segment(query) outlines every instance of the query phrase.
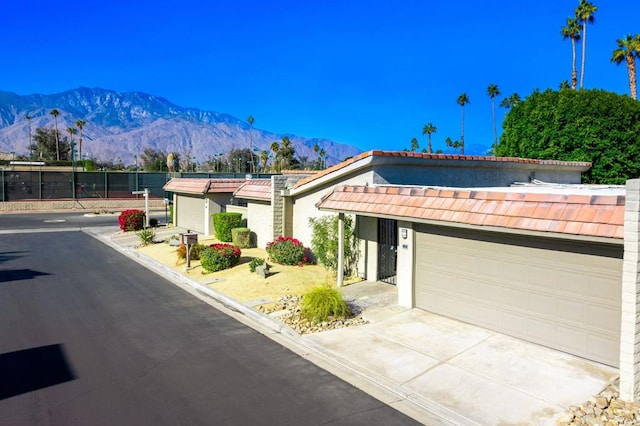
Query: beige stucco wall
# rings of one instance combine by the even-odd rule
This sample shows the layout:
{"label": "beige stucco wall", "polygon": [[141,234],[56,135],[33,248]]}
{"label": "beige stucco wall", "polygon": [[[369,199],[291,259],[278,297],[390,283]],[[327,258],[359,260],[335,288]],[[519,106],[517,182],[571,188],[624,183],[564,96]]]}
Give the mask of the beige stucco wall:
{"label": "beige stucco wall", "polygon": [[358,273],[362,279],[375,281],[377,278],[377,228],[377,218],[362,216],[357,216],[356,223],[356,231],[360,242],[359,246],[360,250],[360,255],[358,265]]}
{"label": "beige stucco wall", "polygon": [[267,243],[274,240],[273,211],[271,207],[271,203],[264,201],[248,200],[247,217],[247,227],[251,229],[252,234],[255,234],[255,243],[257,247],[264,248]]}
{"label": "beige stucco wall", "polygon": [[398,293],[398,305],[410,308],[414,307],[414,272],[415,270],[414,265],[415,255],[414,238],[415,232],[413,228],[413,223],[401,221],[398,224],[397,272],[396,282]]}

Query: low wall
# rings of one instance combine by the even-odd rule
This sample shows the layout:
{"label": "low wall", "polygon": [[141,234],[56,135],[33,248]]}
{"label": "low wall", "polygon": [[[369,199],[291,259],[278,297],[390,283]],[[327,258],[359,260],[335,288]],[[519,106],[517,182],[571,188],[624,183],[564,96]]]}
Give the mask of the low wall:
{"label": "low wall", "polygon": [[[144,197],[137,199],[77,199],[20,201],[14,201],[0,202],[0,213],[9,213],[35,211],[51,211],[68,210],[94,212],[111,211],[119,211],[132,208],[144,210],[145,206]],[[149,208],[155,210],[166,208],[162,199],[149,199]]]}

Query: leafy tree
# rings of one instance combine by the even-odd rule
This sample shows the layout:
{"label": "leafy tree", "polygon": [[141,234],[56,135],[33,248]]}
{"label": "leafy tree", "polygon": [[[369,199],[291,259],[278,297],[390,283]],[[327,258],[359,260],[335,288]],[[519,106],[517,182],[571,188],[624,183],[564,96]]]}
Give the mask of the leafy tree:
{"label": "leafy tree", "polygon": [[594,14],[597,10],[597,7],[592,3],[586,0],[581,0],[578,6],[575,10],[576,17],[579,23],[582,24],[582,44],[581,65],[580,86],[581,90],[583,88],[585,67],[586,49],[586,35],[587,23],[594,23]]}
{"label": "leafy tree", "polygon": [[576,52],[576,41],[580,40],[580,24],[577,17],[568,17],[566,20],[566,26],[561,29],[561,34],[565,41],[568,37],[571,41],[572,51],[572,64],[571,83],[571,87],[574,91],[577,86]]}
{"label": "leafy tree", "polygon": [[626,61],[629,79],[630,91],[632,99],[637,99],[636,65],[636,58],[640,58],[640,33],[634,37],[628,34],[625,39],[617,39],[618,47],[613,53],[611,61],[619,65],[622,61]]}
{"label": "leafy tree", "polygon": [[415,137],[411,139],[411,146],[410,151],[413,152],[417,152],[419,148],[419,144],[417,138],[416,139]]}
{"label": "leafy tree", "polygon": [[496,118],[495,109],[495,97],[501,94],[497,85],[495,84],[490,84],[487,89],[487,95],[491,98],[492,106],[492,117],[494,136],[494,142],[493,148],[494,150],[498,143],[497,132]]}
{"label": "leafy tree", "polygon": [[141,159],[142,167],[145,171],[167,171],[166,159],[168,155],[164,152],[149,147],[144,149],[141,155]]}
{"label": "leafy tree", "polygon": [[252,165],[252,158],[254,155],[249,149],[245,148],[246,149],[232,149],[228,155],[229,163],[234,173],[250,173]]}
{"label": "leafy tree", "polygon": [[36,128],[33,138],[34,143],[30,146],[30,150],[36,153],[42,161],[55,161],[62,156],[64,158],[68,158],[71,150],[70,145],[65,136],[61,141],[56,136],[56,131],[42,128]]}
{"label": "leafy tree", "polygon": [[[338,251],[339,215],[327,215],[321,217],[308,219],[309,225],[312,230],[312,239],[311,243],[312,251],[318,262],[318,263],[337,273],[339,252]],[[359,255],[358,244],[358,240],[355,233],[355,228],[353,220],[351,216],[345,214],[343,223],[344,229],[344,242],[343,257],[344,263],[343,270],[345,278],[354,275],[357,271],[357,264]]]}
{"label": "leafy tree", "polygon": [[437,128],[430,122],[423,127],[422,135],[423,134],[428,136],[428,144],[426,152],[428,153],[432,153],[432,145],[431,136],[432,134],[437,132]]}
{"label": "leafy tree", "polygon": [[464,110],[465,105],[469,104],[470,102],[468,95],[466,93],[462,93],[457,99],[457,103],[461,106],[462,112],[462,124],[461,137],[460,144],[461,154],[464,155],[464,120],[465,116],[464,114],[465,108]]}
{"label": "leafy tree", "polygon": [[50,113],[54,118],[55,133],[56,147],[56,160],[59,161],[60,159],[60,146],[59,135],[57,123],[57,118],[59,114],[58,110],[54,108],[50,112]]}
{"label": "leafy tree", "polygon": [[582,176],[586,183],[621,184],[630,178],[637,177],[640,173],[640,103],[628,97],[601,90],[566,90],[554,91],[550,89],[543,92],[536,91],[509,112],[503,123],[504,130],[495,155],[570,161],[584,161],[592,163],[592,168]]}

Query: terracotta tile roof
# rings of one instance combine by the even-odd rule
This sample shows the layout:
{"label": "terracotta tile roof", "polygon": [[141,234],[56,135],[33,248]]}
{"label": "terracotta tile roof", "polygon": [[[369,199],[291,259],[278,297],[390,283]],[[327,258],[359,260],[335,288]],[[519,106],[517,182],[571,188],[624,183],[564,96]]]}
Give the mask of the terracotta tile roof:
{"label": "terracotta tile roof", "polygon": [[316,204],[319,209],[371,215],[384,215],[400,218],[462,223],[471,225],[499,227],[524,230],[620,239],[623,239],[625,196],[620,194],[607,195],[513,192],[505,192],[481,190],[380,186],[360,186],[349,185],[336,187]]}
{"label": "terracotta tile roof", "polygon": [[360,160],[370,157],[386,157],[390,158],[397,157],[438,160],[457,160],[474,161],[497,162],[506,162],[527,164],[548,165],[562,166],[585,167],[590,168],[592,163],[586,162],[575,162],[551,160],[530,159],[510,157],[477,156],[469,155],[447,154],[432,154],[402,151],[391,151],[373,150],[360,154],[308,177],[297,182],[294,188],[296,188],[342,169]]}
{"label": "terracotta tile roof", "polygon": [[173,178],[162,187],[166,191],[181,193],[199,194],[212,193],[232,193],[241,185],[247,181],[244,179],[213,179],[191,178]]}
{"label": "terracotta tile roof", "polygon": [[271,201],[272,189],[271,179],[254,179],[245,182],[234,192],[233,196],[239,198]]}

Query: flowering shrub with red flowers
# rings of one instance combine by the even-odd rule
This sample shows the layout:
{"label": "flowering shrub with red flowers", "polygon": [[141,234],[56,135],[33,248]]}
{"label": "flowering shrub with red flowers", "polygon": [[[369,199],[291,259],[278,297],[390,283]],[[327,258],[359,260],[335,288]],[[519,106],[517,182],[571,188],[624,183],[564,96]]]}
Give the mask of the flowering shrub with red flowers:
{"label": "flowering shrub with red flowers", "polygon": [[145,224],[146,216],[145,212],[140,210],[134,209],[130,209],[122,211],[122,212],[118,218],[118,222],[121,230],[125,232],[142,230]]}
{"label": "flowering shrub with red flowers", "polygon": [[208,272],[214,272],[230,268],[239,264],[241,253],[241,249],[233,244],[223,243],[215,243],[204,249],[200,253],[200,261],[203,269]]}
{"label": "flowering shrub with red flowers", "polygon": [[309,249],[304,247],[300,241],[294,238],[280,236],[275,240],[268,243],[266,247],[267,252],[271,261],[281,264],[288,265],[297,265],[301,266],[305,263],[309,263],[310,256]]}

